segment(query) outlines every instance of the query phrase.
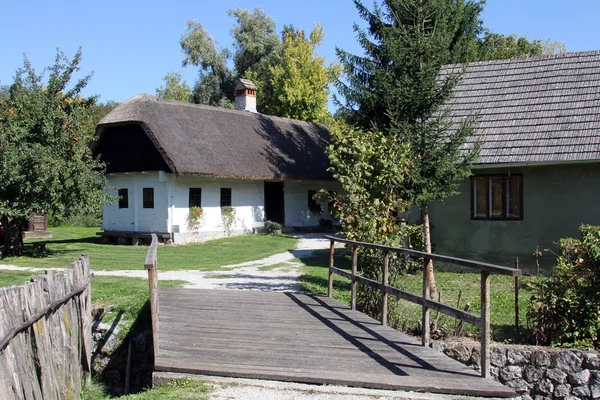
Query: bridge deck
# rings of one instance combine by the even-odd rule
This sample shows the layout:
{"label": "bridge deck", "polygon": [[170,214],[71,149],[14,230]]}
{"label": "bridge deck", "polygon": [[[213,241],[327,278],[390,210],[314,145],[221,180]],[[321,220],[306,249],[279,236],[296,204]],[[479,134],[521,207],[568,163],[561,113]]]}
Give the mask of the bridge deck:
{"label": "bridge deck", "polygon": [[342,385],[371,388],[494,397],[512,397],[516,393],[496,382],[481,378],[478,373],[434,350],[422,347],[416,340],[378,322],[332,299],[304,294],[242,291],[177,289],[159,288],[159,355],[155,357],[155,371],[288,381],[306,383]]}

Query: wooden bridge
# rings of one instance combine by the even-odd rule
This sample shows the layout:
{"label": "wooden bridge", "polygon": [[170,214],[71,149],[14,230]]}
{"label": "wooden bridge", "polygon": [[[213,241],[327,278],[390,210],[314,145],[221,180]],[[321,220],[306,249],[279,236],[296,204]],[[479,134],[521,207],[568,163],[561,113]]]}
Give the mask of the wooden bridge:
{"label": "wooden bridge", "polygon": [[[435,350],[329,297],[296,293],[157,288],[156,253],[157,244],[154,240],[145,263],[149,274],[155,357],[154,373],[167,372],[274,380],[318,384],[327,384],[371,388],[490,397],[515,397],[515,392]],[[427,308],[423,313],[428,319],[428,308],[437,309],[470,322],[489,327],[489,314],[480,317],[455,309],[451,311],[431,300],[411,299]],[[386,282],[368,281],[356,274],[356,249],[352,274],[340,271],[354,281],[380,287],[383,293],[406,298],[400,290],[388,287]],[[482,347],[483,375],[489,373],[489,335],[483,334],[485,342]],[[489,303],[489,269],[488,265],[482,277],[482,293]],[[390,252],[402,249],[384,248],[384,261]],[[353,284],[352,298],[355,306],[356,285]],[[503,272],[518,275],[518,270],[507,269]],[[366,244],[349,242],[355,249]],[[333,255],[330,275],[339,271],[333,267]],[[333,243],[341,239],[330,237],[333,252]],[[488,296],[484,293],[487,282]]]}

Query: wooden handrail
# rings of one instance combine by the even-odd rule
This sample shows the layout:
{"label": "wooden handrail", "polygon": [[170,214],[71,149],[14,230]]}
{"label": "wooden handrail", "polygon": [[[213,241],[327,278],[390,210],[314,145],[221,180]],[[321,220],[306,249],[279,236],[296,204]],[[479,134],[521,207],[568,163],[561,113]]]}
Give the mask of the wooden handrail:
{"label": "wooden handrail", "polygon": [[[333,273],[349,279],[352,283],[351,290],[351,308],[356,310],[356,284],[359,283],[382,291],[382,304],[381,323],[386,326],[388,313],[387,306],[387,295],[390,294],[396,297],[422,306],[422,325],[423,329],[422,340],[423,346],[429,346],[430,336],[429,310],[432,309],[481,328],[481,375],[485,378],[490,378],[490,274],[493,273],[517,277],[521,275],[521,270],[475,261],[435,254],[431,254],[406,248],[392,247],[343,239],[333,236],[325,235],[324,237],[330,240],[330,258],[328,292],[328,296],[332,298],[333,286]],[[477,269],[481,272],[481,316],[435,301],[430,299],[428,273],[423,273],[423,292],[421,296],[409,293],[389,285],[389,253],[402,253],[407,256],[421,257],[425,260],[434,260]],[[382,281],[380,282],[357,275],[358,249],[361,247],[383,251]],[[353,246],[353,257],[351,274],[334,266],[335,252],[335,241]]]}
{"label": "wooden handrail", "polygon": [[147,254],[145,262],[145,268],[148,272],[149,291],[152,329],[153,347],[155,356],[159,355],[158,338],[158,292],[157,287],[158,283],[157,266],[157,255],[158,239],[156,234],[152,233],[152,241]]}

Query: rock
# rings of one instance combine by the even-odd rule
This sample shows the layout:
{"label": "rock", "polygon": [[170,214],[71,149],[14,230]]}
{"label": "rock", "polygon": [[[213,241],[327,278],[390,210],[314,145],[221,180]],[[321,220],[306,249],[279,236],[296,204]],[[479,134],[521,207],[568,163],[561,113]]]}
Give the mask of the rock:
{"label": "rock", "polygon": [[594,399],[599,399],[600,397],[600,384],[593,384],[589,386],[589,388],[591,393],[591,397]]}
{"label": "rock", "polygon": [[467,363],[471,356],[471,349],[463,344],[459,344],[453,347],[448,347],[442,352],[448,356],[462,363]]}
{"label": "rock", "polygon": [[433,341],[431,343],[432,350],[433,349],[440,352],[444,352],[444,350],[446,347],[446,346],[445,342],[437,340]]}
{"label": "rock", "polygon": [[506,382],[514,380],[521,379],[523,375],[522,368],[518,366],[509,366],[500,370],[500,374],[499,375],[501,382]]}
{"label": "rock", "polygon": [[585,386],[579,386],[572,389],[572,395],[581,398],[590,398],[591,394],[591,392],[587,385]]}
{"label": "rock", "polygon": [[559,353],[557,357],[552,361],[551,366],[553,368],[557,368],[565,372],[570,373],[578,371],[581,368],[582,362],[581,358],[572,350],[566,350]]}
{"label": "rock", "polygon": [[548,369],[546,372],[546,377],[551,380],[554,384],[561,384],[565,382],[567,377],[566,373],[558,369]]}
{"label": "rock", "polygon": [[552,400],[552,396],[548,396],[536,395],[534,398],[534,400]]}
{"label": "rock", "polygon": [[471,356],[467,363],[467,365],[473,366],[472,367],[477,370],[480,370],[481,356],[480,350],[476,348],[473,348]]}
{"label": "rock", "polygon": [[533,400],[533,399],[530,395],[526,394],[524,394],[518,399],[521,400]]}
{"label": "rock", "polygon": [[586,369],[576,373],[572,373],[568,375],[568,380],[571,385],[576,386],[586,385],[590,379],[590,375],[591,375],[589,370]]}
{"label": "rock", "polygon": [[520,379],[513,379],[515,380],[511,380],[504,382],[504,385],[514,390],[519,394],[521,394],[529,391],[530,387],[524,380]]}
{"label": "rock", "polygon": [[511,348],[507,352],[507,360],[510,365],[521,365],[529,363],[531,359],[531,351],[526,349]]}
{"label": "rock", "polygon": [[600,358],[596,352],[589,352],[584,354],[582,368],[596,370],[600,370]]}
{"label": "rock", "polygon": [[557,386],[556,386],[554,390],[554,397],[560,398],[564,398],[570,395],[570,385],[566,384],[561,384]]}
{"label": "rock", "polygon": [[535,366],[542,367],[546,367],[550,366],[551,362],[551,357],[546,351],[540,350],[534,350],[531,355],[531,361]]}
{"label": "rock", "polygon": [[535,383],[542,379],[543,375],[544,377],[544,372],[545,372],[543,368],[536,367],[532,365],[526,365],[524,368],[524,373],[523,375],[525,379],[528,383]]}
{"label": "rock", "polygon": [[502,367],[506,366],[507,360],[506,354],[506,350],[501,348],[492,348],[490,354],[490,364],[497,367]]}
{"label": "rock", "polygon": [[591,371],[591,376],[590,381],[592,381],[596,383],[600,383],[600,371]]}
{"label": "rock", "polygon": [[492,366],[490,368],[490,374],[493,379],[497,381],[499,380],[499,378],[500,368]]}
{"label": "rock", "polygon": [[535,392],[538,394],[544,395],[546,396],[551,395],[554,391],[554,386],[550,380],[544,379],[546,380],[543,380],[537,384]]}

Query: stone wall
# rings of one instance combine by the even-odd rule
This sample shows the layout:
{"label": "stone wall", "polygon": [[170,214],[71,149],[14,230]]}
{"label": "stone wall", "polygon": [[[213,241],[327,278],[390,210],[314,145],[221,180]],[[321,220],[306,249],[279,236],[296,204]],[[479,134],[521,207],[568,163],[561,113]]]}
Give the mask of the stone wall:
{"label": "stone wall", "polygon": [[[600,399],[600,360],[598,352],[530,346],[498,345],[493,345],[491,351],[491,374],[494,379],[513,389],[524,399],[544,400],[549,399]],[[480,348],[478,343],[464,340],[443,342],[439,341],[432,343],[432,347],[461,362],[478,370],[480,366]]]}

